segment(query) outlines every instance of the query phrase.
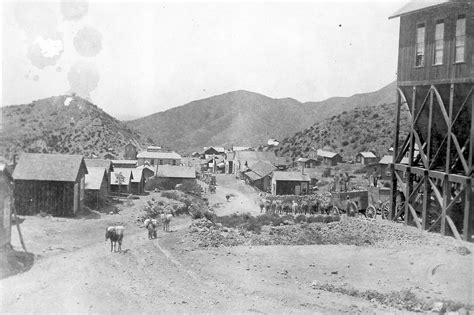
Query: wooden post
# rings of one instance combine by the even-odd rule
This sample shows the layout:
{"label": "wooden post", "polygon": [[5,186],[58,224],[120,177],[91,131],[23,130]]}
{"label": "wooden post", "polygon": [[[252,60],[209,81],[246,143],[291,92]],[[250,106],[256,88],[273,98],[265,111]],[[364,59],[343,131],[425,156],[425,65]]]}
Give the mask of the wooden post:
{"label": "wooden post", "polygon": [[448,110],[449,122],[447,126],[447,137],[446,158],[446,164],[445,171],[448,175],[450,172],[450,167],[451,147],[452,119],[453,106],[454,90],[454,84],[450,84],[450,89],[449,108]]}
{"label": "wooden post", "polygon": [[450,196],[449,181],[447,173],[444,177],[443,182],[443,202],[441,212],[441,231],[440,231],[442,235],[446,235],[446,209],[449,203]]}
{"label": "wooden post", "polygon": [[424,180],[423,189],[423,199],[422,220],[422,229],[426,231],[427,225],[427,213],[428,205],[431,199],[430,200],[429,183],[429,174],[428,170],[424,170],[424,175],[423,182]]}
{"label": "wooden post", "polygon": [[390,166],[391,172],[391,183],[392,181],[391,190],[391,204],[389,216],[389,220],[395,220],[394,216],[396,211],[396,207],[397,185],[397,179],[395,173],[395,167],[396,159],[398,155],[399,138],[400,118],[400,96],[397,90],[396,99],[396,106],[395,129],[394,141],[393,152],[393,160]]}
{"label": "wooden post", "polygon": [[466,182],[465,197],[464,217],[463,224],[463,239],[469,242],[473,242],[474,227],[473,226],[473,212],[471,208],[474,204],[472,187],[472,180],[468,178]]}

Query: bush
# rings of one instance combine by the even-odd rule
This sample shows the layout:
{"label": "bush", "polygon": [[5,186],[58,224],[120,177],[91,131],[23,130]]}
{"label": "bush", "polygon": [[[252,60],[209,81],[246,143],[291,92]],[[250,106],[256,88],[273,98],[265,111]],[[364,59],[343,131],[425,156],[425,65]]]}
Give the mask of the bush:
{"label": "bush", "polygon": [[180,199],[180,197],[178,193],[173,191],[164,191],[166,192],[162,192],[161,195],[162,197],[170,199],[179,201]]}
{"label": "bush", "polygon": [[294,221],[297,223],[306,222],[306,216],[302,214],[301,214],[297,216]]}
{"label": "bush", "polygon": [[176,184],[176,189],[183,192],[191,193],[196,195],[201,196],[201,186],[196,182],[184,182],[184,183],[177,185]]}

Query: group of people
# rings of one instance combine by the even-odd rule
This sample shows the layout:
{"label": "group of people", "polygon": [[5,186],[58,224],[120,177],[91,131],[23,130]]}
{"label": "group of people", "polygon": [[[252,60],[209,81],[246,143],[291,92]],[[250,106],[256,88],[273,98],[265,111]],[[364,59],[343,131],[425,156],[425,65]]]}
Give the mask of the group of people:
{"label": "group of people", "polygon": [[345,192],[349,190],[350,190],[350,176],[347,171],[346,173],[335,174],[333,180],[333,185],[331,191],[340,192]]}

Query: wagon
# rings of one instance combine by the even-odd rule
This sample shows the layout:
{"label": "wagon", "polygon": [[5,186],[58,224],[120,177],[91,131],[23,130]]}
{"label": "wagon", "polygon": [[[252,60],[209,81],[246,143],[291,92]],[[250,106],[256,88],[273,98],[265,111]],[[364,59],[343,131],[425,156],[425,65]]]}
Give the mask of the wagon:
{"label": "wagon", "polygon": [[383,219],[388,217],[389,210],[390,190],[386,188],[372,187],[368,187],[368,190],[360,190],[344,192],[331,192],[331,205],[332,203],[331,213],[338,214],[343,212],[350,216],[364,215],[368,218],[375,218],[379,214]]}

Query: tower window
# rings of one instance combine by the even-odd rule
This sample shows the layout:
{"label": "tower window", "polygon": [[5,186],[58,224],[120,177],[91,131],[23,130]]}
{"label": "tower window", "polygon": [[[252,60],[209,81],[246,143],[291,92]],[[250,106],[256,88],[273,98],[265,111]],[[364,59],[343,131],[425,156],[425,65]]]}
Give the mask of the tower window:
{"label": "tower window", "polygon": [[455,62],[464,62],[465,60],[465,45],[466,23],[466,17],[463,15],[459,16],[456,22],[456,26],[455,47]]}
{"label": "tower window", "polygon": [[424,23],[422,24],[418,24],[417,28],[416,45],[416,49],[415,66],[417,67],[421,67],[424,65],[425,49],[425,25]]}
{"label": "tower window", "polygon": [[434,55],[434,59],[433,61],[434,65],[442,65],[443,63],[444,40],[444,20],[439,20],[441,21],[437,21],[435,31],[435,40]]}

